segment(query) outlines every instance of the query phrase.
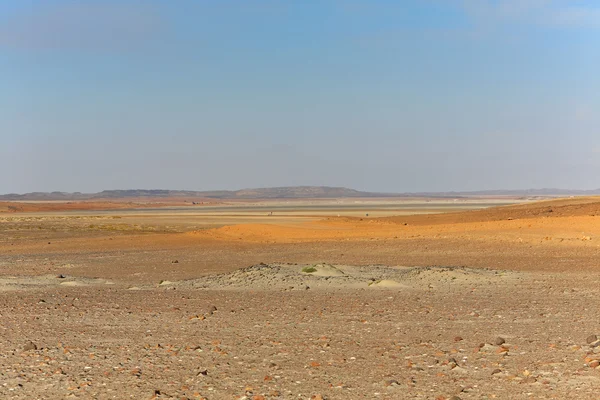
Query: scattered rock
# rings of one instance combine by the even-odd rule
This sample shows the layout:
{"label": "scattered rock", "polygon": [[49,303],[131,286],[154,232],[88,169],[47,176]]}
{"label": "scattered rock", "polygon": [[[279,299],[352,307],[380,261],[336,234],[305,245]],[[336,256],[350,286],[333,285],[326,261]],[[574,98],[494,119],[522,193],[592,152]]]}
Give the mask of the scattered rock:
{"label": "scattered rock", "polygon": [[500,369],[494,369],[491,374],[491,375],[495,375],[502,372]]}
{"label": "scattered rock", "polygon": [[449,365],[453,367],[458,365],[458,363],[455,358],[449,358],[447,362]]}
{"label": "scattered rock", "polygon": [[494,342],[494,344],[499,346],[504,344],[506,343],[505,339],[501,337],[497,337]]}
{"label": "scattered rock", "polygon": [[174,264],[176,264],[180,262],[176,259],[171,262]]}

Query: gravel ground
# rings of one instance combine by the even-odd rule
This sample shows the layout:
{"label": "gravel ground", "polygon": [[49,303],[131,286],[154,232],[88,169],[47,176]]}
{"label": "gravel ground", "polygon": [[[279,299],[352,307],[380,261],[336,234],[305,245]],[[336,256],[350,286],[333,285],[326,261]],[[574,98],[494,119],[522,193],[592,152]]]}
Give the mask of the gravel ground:
{"label": "gravel ground", "polygon": [[[522,273],[475,272],[464,269],[429,269],[420,273],[406,272],[410,285],[377,288],[314,285],[309,289],[285,289],[269,275],[286,268],[298,275],[297,266],[257,266],[236,274],[262,273],[269,285],[247,283],[232,289],[197,288],[198,281],[176,282],[155,287],[136,287],[89,280],[82,286],[64,285],[51,281],[0,292],[0,315],[2,319],[0,342],[0,398],[33,399],[89,398],[94,399],[153,398],[200,399],[576,399],[595,398],[600,384],[600,346],[591,335],[600,333],[597,321],[599,275]],[[378,276],[377,271],[391,271],[381,266],[369,271],[367,266],[360,268],[362,274]],[[439,278],[453,274],[465,275],[465,279]],[[416,277],[422,273],[426,279],[421,283]],[[56,278],[76,282],[76,277]],[[348,274],[350,267],[337,266]],[[326,277],[303,277],[317,281]],[[228,276],[218,275],[215,282]]]}

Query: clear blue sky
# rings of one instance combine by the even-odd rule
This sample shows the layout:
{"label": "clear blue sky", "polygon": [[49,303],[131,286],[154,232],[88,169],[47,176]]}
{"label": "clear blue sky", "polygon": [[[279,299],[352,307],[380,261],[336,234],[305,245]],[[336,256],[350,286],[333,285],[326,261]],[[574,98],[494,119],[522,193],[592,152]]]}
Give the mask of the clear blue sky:
{"label": "clear blue sky", "polygon": [[105,189],[158,188],[195,190],[298,185],[329,185],[376,191],[432,191],[555,187],[588,189],[600,187],[600,3],[596,1],[554,0],[186,0],[172,1],[130,0],[3,0],[0,9],[0,193],[39,191],[97,191]]}

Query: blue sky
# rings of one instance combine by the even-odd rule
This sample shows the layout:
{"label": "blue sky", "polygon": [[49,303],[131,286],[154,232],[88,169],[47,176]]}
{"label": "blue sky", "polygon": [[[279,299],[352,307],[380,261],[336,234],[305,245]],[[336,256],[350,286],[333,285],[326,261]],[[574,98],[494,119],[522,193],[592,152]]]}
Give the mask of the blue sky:
{"label": "blue sky", "polygon": [[119,1],[15,0],[0,3],[0,193],[39,191],[96,191],[105,189],[158,188],[203,190],[296,185],[330,185],[377,191],[435,191],[556,187],[589,189],[600,187],[600,51],[600,3],[592,1],[560,0],[309,0],[297,1],[271,0]]}

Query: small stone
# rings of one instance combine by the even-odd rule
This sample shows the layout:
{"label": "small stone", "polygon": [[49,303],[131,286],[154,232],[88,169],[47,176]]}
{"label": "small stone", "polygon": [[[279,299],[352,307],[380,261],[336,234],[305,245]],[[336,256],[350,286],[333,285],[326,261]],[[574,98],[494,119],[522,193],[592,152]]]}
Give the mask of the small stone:
{"label": "small stone", "polygon": [[212,305],[208,308],[208,314],[212,315],[216,310],[217,312],[217,310],[216,306]]}
{"label": "small stone", "polygon": [[497,347],[490,344],[485,344],[484,346],[480,348],[480,351],[485,352],[492,352],[496,350],[497,348]]}
{"label": "small stone", "polygon": [[325,397],[324,397],[320,394],[316,394],[311,397],[311,400],[326,400]]}
{"label": "small stone", "polygon": [[67,277],[65,276],[66,275],[61,274],[57,275],[57,278],[60,279],[64,279]]}
{"label": "small stone", "polygon": [[591,368],[595,368],[599,366],[600,366],[600,361],[596,360],[595,360],[588,364]]}
{"label": "small stone", "polygon": [[492,375],[494,375],[503,372],[499,369],[494,369],[491,374]]}
{"label": "small stone", "polygon": [[461,398],[457,396],[453,396],[448,400],[461,400]]}
{"label": "small stone", "polygon": [[34,343],[30,341],[24,345],[23,350],[24,352],[32,350],[37,350],[37,345]]}
{"label": "small stone", "polygon": [[496,338],[494,343],[499,346],[504,344],[505,343],[506,343],[505,339],[501,337],[498,337]]}
{"label": "small stone", "polygon": [[456,336],[454,339],[455,342],[458,342],[463,340],[464,339],[460,336]]}
{"label": "small stone", "polygon": [[176,259],[171,262],[174,264],[176,264],[180,262]]}
{"label": "small stone", "polygon": [[597,335],[593,334],[595,335],[591,335],[586,338],[586,343],[589,344],[590,344],[598,340],[598,339]]}

